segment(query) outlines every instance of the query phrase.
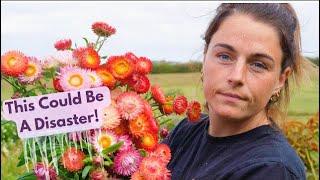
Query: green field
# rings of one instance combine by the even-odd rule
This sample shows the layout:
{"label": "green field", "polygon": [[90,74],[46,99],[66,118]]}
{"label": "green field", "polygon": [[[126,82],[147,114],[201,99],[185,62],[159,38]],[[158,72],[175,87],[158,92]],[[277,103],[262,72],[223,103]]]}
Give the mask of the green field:
{"label": "green field", "polygon": [[[204,99],[200,77],[200,73],[183,73],[181,74],[156,74],[150,76],[151,84],[157,84],[161,86],[165,92],[172,92],[184,94],[189,100],[197,100],[203,103]],[[292,94],[292,98],[291,103],[289,107],[289,119],[296,119],[304,121],[306,120],[315,113],[319,110],[319,79],[317,78],[312,83],[308,85],[304,85],[300,90]],[[1,158],[2,156],[1,165],[1,178],[8,180],[12,179],[16,179],[18,175],[25,171],[24,167],[16,168],[17,161],[17,157],[21,151],[21,143],[17,143],[10,151],[4,152],[7,150],[2,148]],[[7,84],[2,81],[1,84],[1,100],[9,99],[12,94],[12,90]]]}
{"label": "green field", "polygon": [[[204,102],[204,98],[203,94],[202,85],[200,78],[200,73],[184,73],[186,74],[180,73],[182,74],[157,74],[150,77],[152,83],[156,83],[160,85],[165,91],[175,91],[180,92],[187,96],[188,99],[195,99],[201,101],[199,102]],[[303,85],[301,89],[295,89],[291,96],[291,101],[288,112],[289,119],[307,120],[311,116],[319,110],[319,79],[317,78],[310,83]]]}

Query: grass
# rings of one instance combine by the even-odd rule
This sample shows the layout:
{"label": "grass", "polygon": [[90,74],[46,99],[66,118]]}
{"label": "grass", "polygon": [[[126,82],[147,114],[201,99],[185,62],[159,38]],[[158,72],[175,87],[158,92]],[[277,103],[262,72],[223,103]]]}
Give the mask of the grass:
{"label": "grass", "polygon": [[[157,84],[161,86],[165,92],[176,92],[184,95],[190,100],[197,100],[204,103],[204,98],[202,88],[202,84],[200,78],[200,73],[183,73],[181,74],[156,74],[150,76],[151,84]],[[303,86],[302,89],[292,94],[291,102],[289,108],[289,119],[296,119],[304,121],[306,120],[315,113],[319,110],[319,80],[318,78],[311,83],[311,84]],[[24,167],[18,168],[16,167],[17,161],[17,157],[21,151],[21,142],[18,142],[11,150],[5,153],[2,148],[1,163],[1,178],[9,180],[17,178],[25,169]],[[9,99],[12,94],[11,88],[5,83],[1,80],[1,100]],[[180,117],[173,117],[176,118],[182,118]]]}

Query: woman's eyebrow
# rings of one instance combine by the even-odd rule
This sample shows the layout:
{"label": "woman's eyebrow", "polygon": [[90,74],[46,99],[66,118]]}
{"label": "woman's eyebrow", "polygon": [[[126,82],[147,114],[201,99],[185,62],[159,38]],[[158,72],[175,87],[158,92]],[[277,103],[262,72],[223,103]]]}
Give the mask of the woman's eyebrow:
{"label": "woman's eyebrow", "polygon": [[[220,47],[225,48],[233,52],[237,52],[234,47],[228,44],[222,43],[218,43],[213,46],[215,47]],[[274,64],[274,60],[270,55],[263,53],[257,52],[259,53],[255,53],[250,56],[255,57],[265,58],[272,61]]]}
{"label": "woman's eyebrow", "polygon": [[213,46],[215,47],[222,47],[234,52],[236,52],[235,48],[230,45],[222,43],[218,43]]}
{"label": "woman's eyebrow", "polygon": [[265,58],[272,61],[274,64],[274,60],[270,55],[263,53],[256,53],[252,55],[252,57],[256,57]]}

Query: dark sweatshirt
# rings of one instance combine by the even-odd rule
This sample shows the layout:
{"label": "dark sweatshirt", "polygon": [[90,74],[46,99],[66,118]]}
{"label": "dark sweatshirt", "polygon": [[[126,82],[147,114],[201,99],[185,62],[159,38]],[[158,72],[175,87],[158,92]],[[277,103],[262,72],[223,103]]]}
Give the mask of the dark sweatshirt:
{"label": "dark sweatshirt", "polygon": [[198,122],[194,123],[189,122],[187,118],[181,121],[163,142],[170,146],[172,153],[172,158],[168,165],[169,170],[171,170],[173,180],[188,179],[199,179],[204,180],[208,179],[212,180],[229,179],[233,180],[240,179],[253,179],[262,180],[267,179],[273,180],[306,179],[305,174],[305,166],[295,151],[290,145],[282,133],[276,128],[269,125],[264,125],[243,133],[226,137],[214,137],[208,134],[209,119],[207,115],[202,115]]}

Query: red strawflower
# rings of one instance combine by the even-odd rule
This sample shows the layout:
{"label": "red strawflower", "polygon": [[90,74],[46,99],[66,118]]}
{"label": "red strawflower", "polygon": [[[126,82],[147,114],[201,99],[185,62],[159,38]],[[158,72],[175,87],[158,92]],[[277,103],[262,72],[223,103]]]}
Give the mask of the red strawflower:
{"label": "red strawflower", "polygon": [[80,170],[84,167],[84,163],[83,160],[85,159],[85,155],[82,151],[77,149],[74,147],[70,147],[63,153],[62,158],[61,160],[63,165],[67,170],[71,172],[75,172]]}
{"label": "red strawflower", "polygon": [[162,109],[161,107],[162,114],[163,113],[167,115],[172,114],[174,110],[173,109],[173,103],[174,97],[172,96],[167,96],[165,99],[165,102],[162,106],[161,104]]}
{"label": "red strawflower", "polygon": [[150,156],[145,158],[141,161],[139,168],[139,173],[147,180],[162,180],[169,179],[170,175],[170,171],[166,168],[164,164],[161,160],[154,156]]}
{"label": "red strawflower", "polygon": [[111,73],[116,79],[123,80],[130,77],[132,74],[134,70],[134,64],[129,59],[124,56],[112,56],[108,58],[107,65],[106,65],[108,69]]}
{"label": "red strawflower", "polygon": [[100,63],[100,57],[98,53],[93,48],[89,47],[85,48],[79,48],[73,51],[73,57],[77,59],[79,63],[80,67],[85,68],[92,69],[96,69],[99,67]]}
{"label": "red strawflower", "polygon": [[191,101],[193,102],[190,102],[187,109],[187,113],[188,119],[189,121],[194,122],[198,121],[200,119],[201,107],[200,103],[196,101]]}
{"label": "red strawflower", "polygon": [[175,113],[180,115],[184,113],[186,110],[188,106],[188,103],[186,97],[182,96],[177,96],[179,97],[176,97],[173,104],[173,108]]}
{"label": "red strawflower", "polygon": [[133,74],[128,83],[133,89],[136,92],[142,94],[140,93],[145,93],[149,90],[150,86],[150,82],[148,78],[144,75],[138,74]]}
{"label": "red strawflower", "polygon": [[150,130],[150,121],[149,121],[147,116],[143,113],[142,112],[139,116],[134,119],[129,121],[129,127],[131,134],[137,137],[141,137],[146,131]]}
{"label": "red strawflower", "polygon": [[143,74],[147,74],[151,72],[152,70],[152,64],[151,60],[145,57],[140,57],[136,63],[136,72]]}
{"label": "red strawflower", "polygon": [[144,113],[148,118],[152,118],[153,117],[153,113],[151,105],[147,102],[149,101],[147,101],[144,99],[143,98],[144,106]]}
{"label": "red strawflower", "polygon": [[133,62],[133,64],[137,64],[135,63],[137,62],[139,58],[131,52],[127,52],[124,56]]}
{"label": "red strawflower", "polygon": [[56,91],[61,92],[63,92],[63,90],[60,84],[59,79],[60,78],[54,78],[53,81],[53,85]]}
{"label": "red strawflower", "polygon": [[160,88],[159,86],[155,85],[153,86],[151,86],[151,93],[153,97],[153,99],[157,102],[161,104],[164,104],[166,100],[165,97],[164,93],[163,92]]}
{"label": "red strawflower", "polygon": [[54,45],[54,46],[58,51],[61,50],[59,51],[68,50],[71,48],[72,44],[72,43],[71,39],[64,39],[57,41]]}
{"label": "red strawflower", "polygon": [[108,37],[116,33],[116,29],[115,28],[111,26],[106,23],[102,22],[96,22],[92,24],[92,28],[93,32],[99,36],[106,37]]}
{"label": "red strawflower", "polygon": [[2,55],[1,58],[1,73],[3,73],[10,76],[17,77],[25,72],[28,66],[28,58],[22,53],[18,51],[9,51]]}
{"label": "red strawflower", "polygon": [[103,85],[108,87],[108,88],[112,89],[114,88],[116,84],[116,80],[113,76],[107,69],[100,66],[96,71],[97,75],[101,78]]}
{"label": "red strawflower", "polygon": [[134,137],[135,144],[138,148],[142,148],[146,150],[147,151],[153,151],[156,147],[158,143],[158,134],[156,134],[146,131],[148,132],[144,132],[144,133],[141,137],[135,138]]}
{"label": "red strawflower", "polygon": [[129,134],[129,130],[128,125],[129,124],[127,120],[123,120],[123,118],[120,122],[120,125],[116,127],[113,129],[111,130],[118,136],[120,136]]}
{"label": "red strawflower", "polygon": [[131,180],[145,180],[145,178],[141,175],[139,171],[137,171],[131,175]]}
{"label": "red strawflower", "polygon": [[150,126],[150,132],[156,134],[158,133],[159,129],[159,125],[155,118],[151,117],[148,118],[148,119]]}
{"label": "red strawflower", "polygon": [[160,132],[160,136],[163,138],[166,138],[168,136],[169,132],[167,128],[162,128]]}
{"label": "red strawflower", "polygon": [[157,157],[159,157],[159,159],[160,159],[166,164],[168,164],[171,158],[171,151],[169,146],[165,144],[158,144],[154,152]]}

